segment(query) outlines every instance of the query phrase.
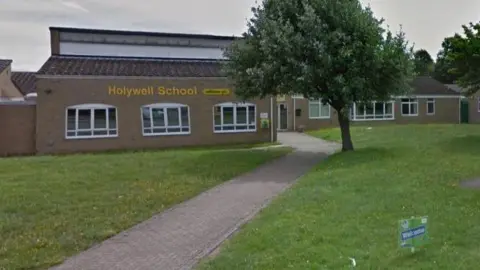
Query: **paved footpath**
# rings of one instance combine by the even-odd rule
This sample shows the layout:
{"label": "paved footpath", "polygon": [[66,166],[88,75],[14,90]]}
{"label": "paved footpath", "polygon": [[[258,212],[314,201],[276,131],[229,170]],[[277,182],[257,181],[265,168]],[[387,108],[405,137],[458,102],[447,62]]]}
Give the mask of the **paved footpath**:
{"label": "paved footpath", "polygon": [[283,191],[321,160],[338,149],[337,145],[302,134],[296,133],[278,133],[278,140],[285,145],[289,145],[297,149],[292,153],[262,166],[249,173],[244,174],[201,194],[194,198],[178,205],[73,257],[69,258],[62,264],[51,269],[60,270],[165,270],[192,269],[200,259],[207,255],[217,247],[229,236],[250,219],[275,196]]}

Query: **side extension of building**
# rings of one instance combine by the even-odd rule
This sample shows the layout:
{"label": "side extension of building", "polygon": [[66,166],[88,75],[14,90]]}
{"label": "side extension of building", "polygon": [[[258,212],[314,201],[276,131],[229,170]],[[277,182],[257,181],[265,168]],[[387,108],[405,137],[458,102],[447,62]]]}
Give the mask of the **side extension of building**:
{"label": "side extension of building", "polygon": [[[350,114],[350,120],[355,124],[376,124],[385,123],[408,124],[443,123],[460,123],[460,116],[461,94],[450,89],[441,83],[430,77],[417,77],[412,83],[413,92],[410,95],[401,97],[392,97],[392,100],[387,102],[373,102],[369,104],[353,104]],[[278,131],[305,130],[311,130],[338,126],[338,116],[335,110],[327,104],[323,104],[318,100],[308,100],[299,95],[287,96],[277,97],[278,114],[277,119]]]}

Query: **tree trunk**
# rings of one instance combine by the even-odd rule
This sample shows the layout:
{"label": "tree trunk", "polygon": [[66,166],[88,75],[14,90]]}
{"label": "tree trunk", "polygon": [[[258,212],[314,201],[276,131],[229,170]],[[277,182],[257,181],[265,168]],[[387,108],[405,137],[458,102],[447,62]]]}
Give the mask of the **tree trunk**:
{"label": "tree trunk", "polygon": [[345,110],[340,110],[336,112],[338,113],[338,119],[340,127],[341,132],[342,144],[342,152],[351,151],[355,150],[354,149],[353,144],[351,137],[350,128],[350,121],[348,117],[348,113],[347,116],[344,111]]}

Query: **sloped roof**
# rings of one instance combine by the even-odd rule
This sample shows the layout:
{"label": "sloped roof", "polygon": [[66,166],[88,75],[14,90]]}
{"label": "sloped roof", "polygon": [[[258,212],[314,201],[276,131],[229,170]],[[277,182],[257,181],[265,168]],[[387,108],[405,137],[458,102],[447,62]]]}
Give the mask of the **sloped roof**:
{"label": "sloped roof", "polygon": [[11,75],[11,79],[13,83],[23,95],[26,95],[30,93],[34,93],[35,91],[35,82],[36,78],[35,76],[35,72],[17,72],[13,71]]}
{"label": "sloped roof", "polygon": [[462,92],[462,88],[459,85],[455,84],[447,84],[444,86],[446,86],[450,89],[458,93],[461,93]]}
{"label": "sloped roof", "polygon": [[167,77],[222,77],[221,66],[222,60],[184,59],[137,58],[119,57],[78,56],[51,56],[44,64],[37,73],[37,75],[84,76],[144,76]]}
{"label": "sloped roof", "polygon": [[13,61],[14,60],[8,59],[0,59],[0,72],[2,72],[9,66],[10,66]]}
{"label": "sloped roof", "polygon": [[447,95],[458,96],[459,93],[449,88],[440,82],[430,77],[426,76],[420,76],[415,78],[411,84],[414,89],[412,95]]}

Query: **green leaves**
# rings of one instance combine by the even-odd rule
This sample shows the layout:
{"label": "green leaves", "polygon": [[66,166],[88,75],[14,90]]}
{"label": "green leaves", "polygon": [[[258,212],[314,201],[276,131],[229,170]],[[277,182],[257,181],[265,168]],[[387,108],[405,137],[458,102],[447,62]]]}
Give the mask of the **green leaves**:
{"label": "green leaves", "polygon": [[402,31],[395,36],[381,27],[382,20],[376,19],[369,8],[363,8],[358,0],[265,0],[261,6],[252,9],[253,17],[249,22],[247,32],[243,35],[245,39],[237,41],[225,54],[230,60],[225,66],[225,71],[236,87],[236,93],[244,98],[263,97],[271,95],[301,93],[307,97],[324,99],[338,110],[343,106],[352,102],[388,98],[392,95],[404,93],[409,90],[407,81],[412,78],[413,72],[412,53]]}
{"label": "green leaves", "polygon": [[434,63],[432,58],[429,53],[425,50],[423,49],[419,49],[421,50],[417,50],[414,54],[415,68],[415,73],[419,75],[430,75],[432,72]]}
{"label": "green leaves", "polygon": [[443,49],[439,55],[441,57],[443,66],[442,67],[444,72],[446,71],[449,75],[455,79],[457,84],[458,84],[465,89],[464,95],[471,95],[479,91],[480,91],[480,77],[477,75],[480,74],[480,23],[475,24],[471,23],[468,26],[463,24],[463,35],[458,34],[458,33],[451,37],[447,37],[442,44]]}

